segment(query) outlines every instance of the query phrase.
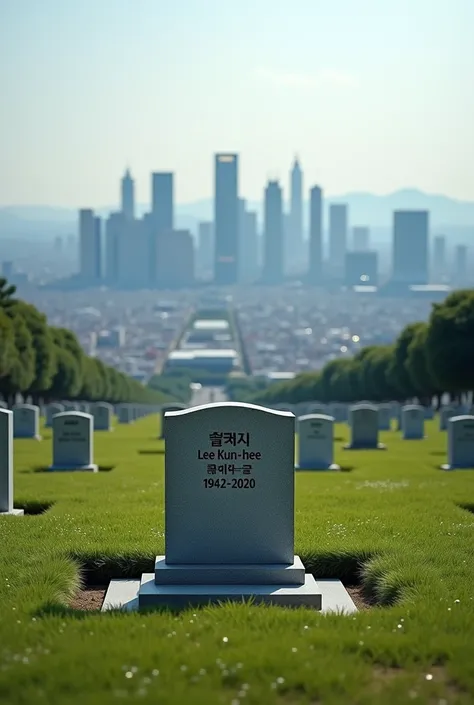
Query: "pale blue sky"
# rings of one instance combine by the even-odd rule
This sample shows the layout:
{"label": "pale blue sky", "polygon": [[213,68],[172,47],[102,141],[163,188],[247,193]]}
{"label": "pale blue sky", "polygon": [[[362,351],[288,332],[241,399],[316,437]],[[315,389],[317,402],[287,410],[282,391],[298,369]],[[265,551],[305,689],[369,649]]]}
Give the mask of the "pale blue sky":
{"label": "pale blue sky", "polygon": [[474,201],[474,0],[189,0],[0,0],[0,204],[112,205],[118,198],[118,180],[128,162],[136,179],[138,200],[148,202],[151,170],[175,170],[177,198],[181,203],[213,194],[213,152],[229,149],[241,153],[240,190],[248,199],[260,198],[267,177],[279,177],[287,189],[289,167],[295,152],[299,152],[305,173],[305,187],[319,182],[332,195],[361,189],[385,193],[407,185]]}

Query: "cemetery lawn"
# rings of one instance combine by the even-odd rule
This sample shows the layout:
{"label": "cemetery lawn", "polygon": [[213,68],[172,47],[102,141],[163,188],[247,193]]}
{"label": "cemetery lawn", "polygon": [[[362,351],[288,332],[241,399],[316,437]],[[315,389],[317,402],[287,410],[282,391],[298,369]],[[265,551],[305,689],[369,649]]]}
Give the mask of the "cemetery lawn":
{"label": "cemetery lawn", "polygon": [[336,426],[336,462],[352,472],[296,474],[296,551],[316,577],[338,577],[348,585],[359,583],[373,606],[351,616],[325,615],[306,609],[294,610],[241,604],[190,610],[176,614],[161,612],[123,614],[75,611],[69,607],[83,579],[100,587],[113,577],[137,576],[152,569],[155,555],[164,553],[163,478],[163,442],[156,440],[156,415],[130,426],[116,426],[113,433],[95,433],[95,462],[110,472],[49,474],[33,470],[51,463],[51,430],[42,430],[44,441],[15,440],[15,504],[35,513],[51,505],[44,514],[0,518],[0,702],[10,705],[102,705],[130,700],[161,705],[218,705],[374,704],[427,703],[437,705],[474,702],[474,471],[443,472],[437,468],[446,458],[446,434],[437,431],[437,421],[427,423],[425,441],[402,441],[395,431],[380,434],[388,451],[342,451],[347,432],[344,425]]}

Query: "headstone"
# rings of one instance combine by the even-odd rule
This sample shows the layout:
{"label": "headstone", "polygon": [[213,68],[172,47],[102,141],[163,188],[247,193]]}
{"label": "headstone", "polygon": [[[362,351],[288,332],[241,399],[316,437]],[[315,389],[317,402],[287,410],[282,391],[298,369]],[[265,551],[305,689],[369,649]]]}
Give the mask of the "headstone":
{"label": "headstone", "polygon": [[83,413],[90,413],[90,404],[86,402],[79,402],[77,406],[79,411]]}
{"label": "headstone", "polygon": [[49,428],[52,427],[52,419],[56,414],[64,412],[65,410],[63,405],[56,403],[50,403],[45,408],[45,416],[46,414],[45,426]]}
{"label": "headstone", "polygon": [[326,405],[317,403],[315,404],[313,403],[308,405],[307,412],[306,416],[307,415],[327,415],[328,413],[328,409]]}
{"label": "headstone", "polygon": [[402,408],[402,420],[401,424],[403,437],[404,440],[420,440],[424,438],[425,434],[424,435],[425,412],[423,407],[418,405],[407,405]]}
{"label": "headstone", "polygon": [[68,412],[73,411],[78,411],[79,409],[79,404],[75,402],[64,402],[63,407],[64,405],[64,410]]}
{"label": "headstone", "polygon": [[92,415],[79,412],[64,412],[53,416],[53,462],[49,469],[53,471],[87,471],[98,472],[98,467],[93,461],[93,429],[94,420]]}
{"label": "headstone", "polygon": [[324,415],[309,414],[298,418],[298,462],[297,469],[302,470],[340,470],[340,467],[334,463],[334,418],[330,416]]}
{"label": "headstone", "polygon": [[465,469],[474,469],[474,415],[461,415],[449,419],[448,426],[448,464],[441,467],[446,470]]}
{"label": "headstone", "polygon": [[447,430],[448,426],[448,421],[453,417],[457,416],[458,414],[455,408],[451,406],[440,407],[439,414],[439,431]]}
{"label": "headstone", "polygon": [[117,406],[117,412],[118,422],[121,424],[128,424],[132,423],[135,419],[135,410],[133,406],[128,404],[121,404]]}
{"label": "headstone", "polygon": [[14,480],[13,475],[13,412],[2,408],[0,411],[0,515],[14,515],[18,516],[24,514],[24,510],[14,508],[13,503],[13,484]]}
{"label": "headstone", "polygon": [[390,405],[386,404],[380,404],[378,407],[378,415],[379,431],[390,431],[391,429],[392,409]]}
{"label": "headstone", "polygon": [[111,405],[107,403],[103,402],[99,402],[94,405],[92,410],[94,422],[94,431],[112,431],[112,420],[113,410]]}
{"label": "headstone", "polygon": [[163,405],[160,409],[161,413],[160,434],[159,439],[165,439],[165,414],[169,412],[180,411],[184,411],[187,407],[183,404],[175,403],[173,404],[167,404]]}
{"label": "headstone", "polygon": [[348,415],[348,409],[346,404],[340,403],[334,403],[329,406],[328,415],[332,416],[335,420],[335,422],[339,423],[343,423],[347,421]]}
{"label": "headstone", "polygon": [[34,405],[26,404],[21,404],[13,406],[14,439],[15,438],[42,440],[39,432],[39,407]]}
{"label": "headstone", "polygon": [[386,446],[378,442],[379,427],[378,420],[378,410],[376,406],[368,404],[359,404],[352,407],[349,411],[349,421],[351,433],[351,440],[349,444],[345,446],[345,449],[385,449]]}

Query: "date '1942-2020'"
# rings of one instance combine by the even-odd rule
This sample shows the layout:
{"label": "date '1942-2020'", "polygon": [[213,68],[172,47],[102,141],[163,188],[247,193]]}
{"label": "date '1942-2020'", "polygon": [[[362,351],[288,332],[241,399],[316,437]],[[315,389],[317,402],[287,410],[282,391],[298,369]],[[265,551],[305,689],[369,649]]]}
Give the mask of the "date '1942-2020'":
{"label": "date '1942-2020'", "polygon": [[247,489],[254,489],[256,485],[254,478],[234,478],[228,479],[223,477],[221,478],[207,478],[203,479],[204,487],[208,489],[215,488]]}

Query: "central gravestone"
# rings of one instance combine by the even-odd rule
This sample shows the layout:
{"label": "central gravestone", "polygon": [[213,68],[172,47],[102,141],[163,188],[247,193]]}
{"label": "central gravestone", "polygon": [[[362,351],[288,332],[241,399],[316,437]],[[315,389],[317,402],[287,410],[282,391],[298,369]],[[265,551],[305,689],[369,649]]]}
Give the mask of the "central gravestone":
{"label": "central gravestone", "polygon": [[419,405],[407,405],[402,408],[401,415],[401,427],[404,440],[420,440],[424,438],[424,431],[425,415],[424,408]]}
{"label": "central gravestone", "polygon": [[298,463],[296,468],[300,470],[340,470],[340,467],[334,463],[334,418],[326,415],[312,414],[298,417]]}
{"label": "central gravestone", "polygon": [[384,450],[386,446],[378,442],[379,427],[378,414],[378,408],[373,405],[364,403],[353,406],[349,412],[349,419],[351,434],[351,442],[344,447],[348,450],[369,449],[375,449]]}
{"label": "central gravestone", "polygon": [[105,402],[97,402],[94,406],[92,411],[95,431],[106,431],[108,432],[112,430],[112,425],[113,407],[109,404]]}
{"label": "central gravestone", "polygon": [[[142,575],[141,581],[111,581],[104,603],[103,611],[119,606],[128,608],[158,606],[179,607],[231,600],[240,601],[251,598],[256,601],[289,606],[304,605],[322,609],[321,590],[311,574],[306,574],[302,562],[294,553],[294,415],[242,403],[217,403],[169,413],[166,418],[165,489],[165,556],[157,556],[154,573]],[[339,609],[356,609],[339,581],[331,581],[337,584],[337,597],[327,597]],[[342,594],[345,602],[337,602]]]}
{"label": "central gravestone", "polygon": [[441,466],[444,470],[467,469],[474,469],[474,415],[461,415],[450,418],[448,424],[448,464]]}
{"label": "central gravestone", "polygon": [[98,472],[98,466],[93,463],[93,417],[89,414],[78,412],[64,412],[53,416],[53,463],[48,470],[55,471],[83,471]]}
{"label": "central gravestone", "polygon": [[177,411],[182,411],[186,409],[186,405],[177,403],[173,404],[166,404],[161,407],[161,415],[160,434],[159,439],[162,440],[165,438],[165,417],[167,413]]}

